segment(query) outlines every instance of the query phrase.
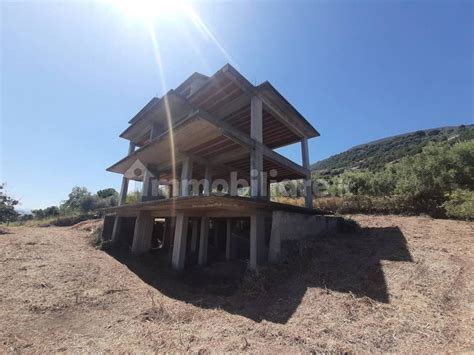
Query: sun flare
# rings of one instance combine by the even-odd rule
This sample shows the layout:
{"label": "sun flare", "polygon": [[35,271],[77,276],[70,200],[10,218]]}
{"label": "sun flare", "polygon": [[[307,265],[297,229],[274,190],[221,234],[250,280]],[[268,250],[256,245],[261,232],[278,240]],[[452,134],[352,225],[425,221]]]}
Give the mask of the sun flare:
{"label": "sun flare", "polygon": [[126,16],[137,19],[150,21],[159,18],[164,18],[175,17],[186,14],[188,6],[187,1],[183,0],[116,0],[112,2],[120,8],[120,9]]}

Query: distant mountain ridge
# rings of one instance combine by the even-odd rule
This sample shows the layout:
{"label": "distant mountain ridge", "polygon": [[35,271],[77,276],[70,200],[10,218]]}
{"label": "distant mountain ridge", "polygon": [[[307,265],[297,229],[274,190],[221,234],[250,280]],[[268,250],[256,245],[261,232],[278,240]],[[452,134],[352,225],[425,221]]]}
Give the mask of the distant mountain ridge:
{"label": "distant mountain ridge", "polygon": [[474,138],[474,125],[467,125],[442,127],[416,131],[380,139],[368,143],[355,146],[346,151],[317,162],[311,165],[311,170],[315,171],[322,175],[336,175],[350,169],[363,169],[376,170],[388,163],[399,160],[403,157],[420,153],[423,147],[430,142],[438,142],[447,141],[455,139],[461,141]]}

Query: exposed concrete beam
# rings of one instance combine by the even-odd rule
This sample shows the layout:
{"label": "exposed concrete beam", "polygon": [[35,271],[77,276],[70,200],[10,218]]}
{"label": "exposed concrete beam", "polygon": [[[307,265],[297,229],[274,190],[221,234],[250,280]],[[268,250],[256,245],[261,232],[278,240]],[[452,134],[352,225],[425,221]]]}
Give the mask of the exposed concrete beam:
{"label": "exposed concrete beam", "polygon": [[248,148],[244,147],[240,147],[230,152],[225,153],[215,158],[217,159],[213,159],[213,162],[219,164],[226,164],[226,162],[234,160],[248,156],[249,152]]}
{"label": "exposed concrete beam", "polygon": [[239,170],[232,166],[227,164],[221,163],[217,163],[212,160],[207,159],[193,153],[187,152],[179,152],[188,157],[193,161],[199,164],[216,168],[222,170],[226,172],[239,171]]}
{"label": "exposed concrete beam", "polygon": [[238,111],[244,107],[250,104],[251,96],[246,92],[245,91],[242,95],[232,101],[228,104],[227,104],[222,108],[214,113],[217,117],[224,118],[229,115],[233,113]]}
{"label": "exposed concrete beam", "polygon": [[[260,147],[264,156],[273,161],[301,175],[307,175],[309,171],[298,165],[257,141],[249,137],[249,136],[213,115],[203,110],[196,110],[191,114],[187,115],[182,121],[188,121],[199,117],[211,123],[219,129],[221,133],[239,144],[243,150],[247,150],[249,152],[253,149]],[[133,153],[132,157],[148,147],[155,142],[161,139],[165,139],[169,132],[165,132],[143,147]],[[129,158],[128,157],[121,160],[106,170],[112,171],[115,167],[119,165]],[[182,122],[174,126],[179,126]]]}
{"label": "exposed concrete beam", "polygon": [[211,114],[203,110],[199,110],[197,114],[202,118],[217,126],[221,130],[222,134],[233,140],[244,147],[249,151],[259,148],[265,157],[303,176],[306,176],[310,173],[309,170],[295,163],[262,144],[244,133],[234,128],[225,122],[216,118]]}
{"label": "exposed concrete beam", "polygon": [[268,110],[271,112],[274,117],[284,124],[287,128],[300,137],[304,137],[306,135],[293,124],[290,121],[283,112],[260,93],[251,83],[231,66],[227,66],[224,71],[225,75],[235,83],[245,92],[249,93],[250,95],[259,97]]}
{"label": "exposed concrete beam", "polygon": [[[138,149],[135,150],[135,144],[130,141],[130,148],[133,144],[134,150],[130,151],[129,152],[128,156],[121,159],[117,162],[105,170],[109,171],[113,171],[114,167],[115,167],[125,161],[131,156],[136,156],[141,152],[147,149],[158,141],[165,140],[169,138],[170,130],[168,129],[161,133],[153,139]],[[192,110],[182,116],[174,122],[173,127],[174,130],[185,124],[190,120],[197,116],[197,110]]]}

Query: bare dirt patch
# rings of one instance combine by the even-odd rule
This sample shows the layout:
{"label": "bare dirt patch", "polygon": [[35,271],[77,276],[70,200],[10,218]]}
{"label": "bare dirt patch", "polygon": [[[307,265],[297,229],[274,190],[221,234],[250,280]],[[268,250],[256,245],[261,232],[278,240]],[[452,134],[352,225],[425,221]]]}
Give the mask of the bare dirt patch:
{"label": "bare dirt patch", "polygon": [[150,256],[138,259],[124,253],[111,255],[90,246],[88,234],[97,226],[86,221],[78,227],[9,228],[8,233],[0,235],[0,352],[158,351],[245,352],[377,351],[419,352],[442,351],[474,351],[473,341],[473,247],[474,227],[472,223],[416,217],[379,216],[352,216],[363,227],[359,233],[330,237],[314,242],[302,260],[279,266],[264,276],[269,280],[249,280],[256,288],[248,288],[248,280],[224,282],[213,286],[197,287],[196,278],[204,276],[193,273],[183,276],[176,275]]}

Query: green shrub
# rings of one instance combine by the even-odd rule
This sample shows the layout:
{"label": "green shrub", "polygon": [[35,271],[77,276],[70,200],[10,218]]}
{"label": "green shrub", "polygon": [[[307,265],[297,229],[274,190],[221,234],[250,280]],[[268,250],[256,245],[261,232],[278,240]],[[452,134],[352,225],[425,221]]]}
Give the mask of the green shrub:
{"label": "green shrub", "polygon": [[447,216],[452,218],[470,220],[474,220],[474,191],[470,190],[458,189],[449,194],[448,199],[443,205]]}
{"label": "green shrub", "polygon": [[[382,213],[415,214],[425,213],[435,217],[469,218],[464,214],[470,211],[469,200],[458,200],[466,197],[466,193],[474,190],[474,140],[456,143],[450,141],[436,144],[430,143],[424,147],[421,153],[406,157],[397,162],[386,164],[382,169],[370,171],[366,170],[347,171],[328,180],[327,194],[343,198],[339,200],[325,200],[316,207],[329,212],[348,213]],[[459,189],[464,191],[451,196],[452,192]],[[318,180],[324,179],[320,175]],[[448,199],[453,200],[450,204]]]}
{"label": "green shrub", "polygon": [[62,216],[54,219],[49,222],[49,225],[58,226],[71,226],[83,221],[88,220],[100,218],[98,216],[87,214],[82,214],[80,215]]}

